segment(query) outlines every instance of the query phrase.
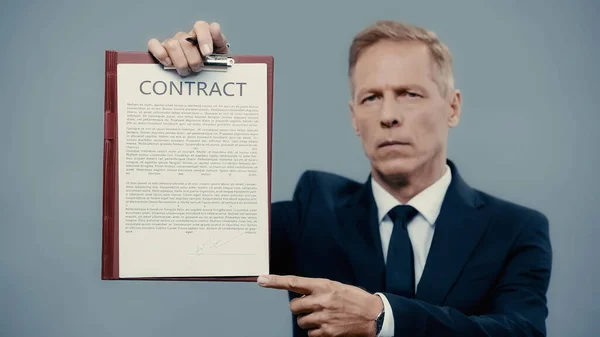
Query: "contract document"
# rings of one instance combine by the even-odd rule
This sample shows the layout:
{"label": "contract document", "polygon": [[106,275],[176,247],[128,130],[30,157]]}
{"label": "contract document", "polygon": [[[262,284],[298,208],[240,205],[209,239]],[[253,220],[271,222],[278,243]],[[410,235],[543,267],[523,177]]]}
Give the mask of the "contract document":
{"label": "contract document", "polygon": [[272,90],[272,58],[256,56],[228,57],[233,63],[220,70],[209,70],[183,77],[173,70],[166,69],[145,53],[119,52],[108,51],[107,55],[105,117],[103,241],[103,279],[147,278],[160,279],[228,280],[253,280],[257,275],[269,273],[269,250]]}

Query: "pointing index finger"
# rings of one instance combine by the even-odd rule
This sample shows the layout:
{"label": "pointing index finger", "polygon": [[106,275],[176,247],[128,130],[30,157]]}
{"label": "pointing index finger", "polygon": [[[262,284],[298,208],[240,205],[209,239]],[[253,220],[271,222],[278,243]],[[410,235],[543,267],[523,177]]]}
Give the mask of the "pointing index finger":
{"label": "pointing index finger", "polygon": [[324,281],[320,279],[302,277],[291,275],[279,276],[281,275],[263,275],[258,278],[258,284],[263,287],[268,288],[288,290],[294,292],[301,294],[308,295],[325,287]]}

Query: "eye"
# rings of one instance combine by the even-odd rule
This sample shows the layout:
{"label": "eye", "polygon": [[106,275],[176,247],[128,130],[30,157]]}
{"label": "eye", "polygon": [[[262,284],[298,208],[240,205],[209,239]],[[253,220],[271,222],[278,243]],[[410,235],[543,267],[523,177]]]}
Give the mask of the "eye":
{"label": "eye", "polygon": [[377,97],[376,95],[369,95],[362,99],[361,103],[365,103],[374,101],[378,98]]}
{"label": "eye", "polygon": [[403,91],[400,96],[404,96],[410,98],[417,98],[422,97],[421,95],[415,92],[409,91]]}

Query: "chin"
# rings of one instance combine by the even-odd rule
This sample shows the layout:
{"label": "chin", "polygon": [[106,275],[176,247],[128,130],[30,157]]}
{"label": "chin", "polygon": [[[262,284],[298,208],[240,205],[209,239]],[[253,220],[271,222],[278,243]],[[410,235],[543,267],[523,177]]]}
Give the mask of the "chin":
{"label": "chin", "polygon": [[383,178],[397,180],[399,179],[402,180],[412,173],[415,169],[417,165],[415,161],[408,158],[399,158],[395,159],[387,159],[379,161],[374,163],[373,167]]}

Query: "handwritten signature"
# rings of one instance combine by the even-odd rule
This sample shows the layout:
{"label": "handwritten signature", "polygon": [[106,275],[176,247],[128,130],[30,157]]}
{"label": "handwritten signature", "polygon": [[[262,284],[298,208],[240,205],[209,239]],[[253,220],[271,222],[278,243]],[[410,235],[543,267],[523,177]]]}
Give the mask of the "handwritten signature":
{"label": "handwritten signature", "polygon": [[223,246],[229,243],[235,239],[245,234],[247,234],[243,232],[227,239],[213,240],[209,235],[205,242],[199,244],[194,251],[189,255],[201,255],[212,249],[215,249]]}

